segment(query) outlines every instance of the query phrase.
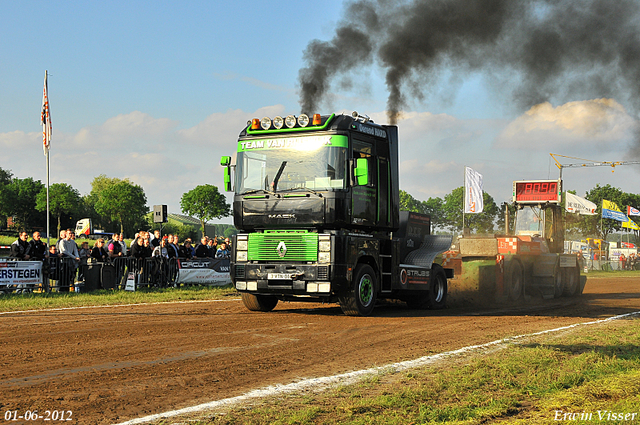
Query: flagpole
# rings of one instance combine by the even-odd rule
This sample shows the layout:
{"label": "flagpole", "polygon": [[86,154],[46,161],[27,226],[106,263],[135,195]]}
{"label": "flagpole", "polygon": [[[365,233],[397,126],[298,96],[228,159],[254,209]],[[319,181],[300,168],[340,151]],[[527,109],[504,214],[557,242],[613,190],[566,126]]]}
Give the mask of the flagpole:
{"label": "flagpole", "polygon": [[464,236],[465,213],[466,207],[465,203],[467,194],[466,193],[467,184],[466,177],[466,165],[463,169],[464,176],[463,179],[463,201],[462,206],[463,210],[462,219],[462,233]]}
{"label": "flagpole", "polygon": [[46,189],[46,216],[47,230],[47,245],[50,249],[50,198],[49,194],[50,184],[50,174],[49,151],[51,132],[51,121],[48,96],[48,71],[45,70],[44,86],[43,91],[43,102],[41,116],[41,122],[43,126],[43,146],[46,159],[46,178],[47,182]]}
{"label": "flagpole", "polygon": [[46,157],[46,167],[47,189],[47,198],[46,203],[47,215],[47,219],[46,223],[47,227],[47,247],[50,248],[50,213],[49,194],[50,178],[49,155],[49,151],[47,148]]}

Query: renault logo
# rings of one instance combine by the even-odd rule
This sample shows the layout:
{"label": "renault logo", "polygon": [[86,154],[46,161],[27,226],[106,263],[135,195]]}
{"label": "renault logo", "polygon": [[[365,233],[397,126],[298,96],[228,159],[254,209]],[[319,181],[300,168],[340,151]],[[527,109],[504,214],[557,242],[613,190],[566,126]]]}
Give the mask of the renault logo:
{"label": "renault logo", "polygon": [[277,247],[276,250],[279,256],[282,258],[284,257],[287,251],[287,248],[284,242],[285,241],[280,241],[280,242]]}

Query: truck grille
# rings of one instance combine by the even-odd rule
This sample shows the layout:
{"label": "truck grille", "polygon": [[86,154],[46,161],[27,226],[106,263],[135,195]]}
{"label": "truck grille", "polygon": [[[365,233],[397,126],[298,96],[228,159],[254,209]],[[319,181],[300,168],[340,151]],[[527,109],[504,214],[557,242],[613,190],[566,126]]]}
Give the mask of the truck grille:
{"label": "truck grille", "polygon": [[318,234],[301,230],[267,231],[263,233],[252,233],[248,235],[248,261],[267,261],[271,262],[292,261],[317,261],[318,251]]}
{"label": "truck grille", "polygon": [[240,279],[244,279],[245,277],[245,266],[243,265],[236,265],[235,270],[235,278]]}
{"label": "truck grille", "polygon": [[329,278],[328,267],[326,266],[319,266],[318,268],[317,275],[317,279],[320,280],[328,280]]}

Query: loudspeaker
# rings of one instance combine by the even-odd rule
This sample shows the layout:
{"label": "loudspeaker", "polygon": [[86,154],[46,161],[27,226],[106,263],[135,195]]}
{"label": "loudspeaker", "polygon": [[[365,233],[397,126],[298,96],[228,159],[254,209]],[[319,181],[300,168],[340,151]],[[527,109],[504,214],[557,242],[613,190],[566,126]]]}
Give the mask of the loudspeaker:
{"label": "loudspeaker", "polygon": [[167,216],[167,205],[154,205],[153,210],[154,208],[153,222],[156,223],[164,223],[168,221]]}

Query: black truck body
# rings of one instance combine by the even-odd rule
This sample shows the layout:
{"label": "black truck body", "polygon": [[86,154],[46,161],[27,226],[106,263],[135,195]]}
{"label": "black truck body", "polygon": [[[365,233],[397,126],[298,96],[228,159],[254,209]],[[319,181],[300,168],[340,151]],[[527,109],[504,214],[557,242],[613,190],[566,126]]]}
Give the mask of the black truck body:
{"label": "black truck body", "polygon": [[[294,117],[254,120],[240,133],[235,166],[230,164],[230,157],[223,157],[227,190],[235,190],[233,205],[234,223],[239,232],[232,241],[231,278],[249,310],[270,311],[281,300],[338,302],[347,315],[369,315],[380,298],[402,299],[415,308],[443,308],[446,302],[447,278],[453,277],[453,271],[432,263],[437,254],[449,248],[451,237],[430,235],[430,216],[399,211],[398,146],[398,127],[374,124],[367,116],[349,115],[314,116],[305,127],[305,117]],[[294,125],[285,128],[282,121]]]}

